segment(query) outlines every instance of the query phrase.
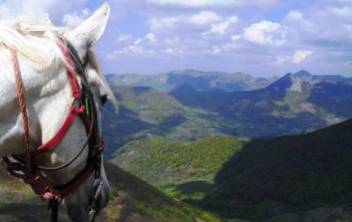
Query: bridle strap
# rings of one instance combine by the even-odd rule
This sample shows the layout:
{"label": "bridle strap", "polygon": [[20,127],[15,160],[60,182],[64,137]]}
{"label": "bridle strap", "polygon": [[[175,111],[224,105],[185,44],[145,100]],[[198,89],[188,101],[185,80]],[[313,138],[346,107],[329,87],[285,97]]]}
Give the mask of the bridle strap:
{"label": "bridle strap", "polygon": [[[30,153],[35,156],[50,151],[56,148],[61,142],[69,130],[77,116],[83,112],[85,107],[78,102],[81,99],[81,92],[80,87],[77,80],[77,76],[75,68],[75,64],[70,52],[67,48],[64,40],[60,39],[57,44],[62,51],[68,65],[67,75],[71,86],[72,96],[74,100],[69,114],[63,124],[54,137],[53,136],[50,140],[43,144],[35,150]],[[79,105],[75,104],[77,101]]]}
{"label": "bridle strap", "polygon": [[25,89],[22,78],[21,73],[19,66],[17,53],[15,49],[10,49],[12,62],[13,64],[13,70],[15,75],[16,85],[16,89],[18,97],[18,101],[23,122],[24,135],[25,151],[25,162],[26,168],[30,171],[32,170],[31,149],[31,145],[29,127],[29,116],[27,110],[25,95]]}
{"label": "bridle strap", "polygon": [[[62,126],[50,140],[33,150],[31,148],[31,144],[29,128],[29,117],[25,101],[25,89],[22,78],[16,50],[10,49],[15,77],[18,100],[23,121],[24,137],[24,141],[26,148],[25,153],[18,155],[13,155],[2,158],[7,165],[9,173],[14,176],[21,179],[32,187],[32,190],[44,200],[50,201],[50,208],[52,212],[52,221],[57,221],[57,212],[60,201],[77,190],[92,174],[94,177],[94,181],[90,196],[89,216],[93,222],[97,211],[97,199],[102,187],[102,179],[100,174],[103,146],[103,142],[100,137],[97,120],[97,113],[92,92],[88,85],[83,65],[80,60],[77,53],[68,41],[62,38],[59,38],[58,46],[62,51],[68,65],[67,70],[68,79],[71,86],[73,101],[71,109]],[[86,127],[87,133],[87,141],[79,153],[71,160],[61,166],[55,167],[50,167],[42,166],[32,163],[32,158],[38,155],[54,150],[62,141],[72,125],[76,117],[81,117]],[[87,146],[89,150],[86,167],[80,172],[68,183],[62,186],[58,187],[53,186],[42,172],[48,170],[52,171],[62,169],[70,164],[78,158]],[[80,77],[82,87],[80,87],[77,77]],[[85,106],[81,103],[85,100]],[[84,112],[87,108],[90,112]],[[11,156],[15,161],[10,160]]]}

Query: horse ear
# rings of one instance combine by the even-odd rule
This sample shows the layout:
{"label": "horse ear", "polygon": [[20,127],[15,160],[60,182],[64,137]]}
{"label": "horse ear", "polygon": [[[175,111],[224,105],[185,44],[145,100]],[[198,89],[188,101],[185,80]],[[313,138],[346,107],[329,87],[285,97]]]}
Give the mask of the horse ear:
{"label": "horse ear", "polygon": [[65,33],[65,37],[73,44],[80,55],[82,56],[86,53],[87,49],[94,45],[101,37],[104,32],[109,18],[110,12],[110,7],[108,3],[104,3],[101,7],[94,12],[94,14],[89,17],[73,29],[70,30]]}

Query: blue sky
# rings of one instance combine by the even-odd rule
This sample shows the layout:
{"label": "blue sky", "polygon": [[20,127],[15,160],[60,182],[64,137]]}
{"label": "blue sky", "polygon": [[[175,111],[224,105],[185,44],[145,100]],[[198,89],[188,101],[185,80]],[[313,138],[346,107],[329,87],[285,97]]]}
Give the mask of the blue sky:
{"label": "blue sky", "polygon": [[[259,76],[281,75],[288,72],[292,72],[302,69],[306,69],[316,74],[340,74],[352,76],[352,0],[259,0],[255,1],[239,0],[110,0],[111,12],[111,18],[104,36],[95,48],[101,64],[105,73],[144,73],[148,74],[166,72],[170,70],[191,68],[205,70],[216,70],[230,72],[244,72]],[[41,0],[20,0],[0,1],[0,12],[2,19],[22,14],[40,15],[48,13],[55,24],[72,26],[76,25],[101,5],[104,1],[83,0],[69,1]]]}

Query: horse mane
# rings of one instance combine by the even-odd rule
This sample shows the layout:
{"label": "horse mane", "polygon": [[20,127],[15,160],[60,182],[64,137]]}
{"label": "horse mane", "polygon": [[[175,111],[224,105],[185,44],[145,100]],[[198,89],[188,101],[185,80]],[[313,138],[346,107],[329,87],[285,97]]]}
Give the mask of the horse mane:
{"label": "horse mane", "polygon": [[[56,44],[57,40],[55,33],[62,33],[66,30],[61,27],[55,27],[52,23],[48,17],[44,18],[26,17],[22,16],[15,19],[11,21],[7,20],[3,21],[0,21],[0,49],[14,48],[18,53],[18,54],[24,57],[30,61],[38,67],[43,68],[48,67],[56,58],[60,58],[63,61],[65,61],[63,56]],[[52,40],[47,42],[48,45],[46,47],[42,47],[42,42],[40,42],[40,39]]]}

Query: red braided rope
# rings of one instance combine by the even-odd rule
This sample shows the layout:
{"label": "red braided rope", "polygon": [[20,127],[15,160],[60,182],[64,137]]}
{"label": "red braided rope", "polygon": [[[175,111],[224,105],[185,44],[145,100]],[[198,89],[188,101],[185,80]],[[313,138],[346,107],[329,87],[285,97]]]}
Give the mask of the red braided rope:
{"label": "red braided rope", "polygon": [[18,61],[17,53],[15,49],[10,49],[12,58],[13,66],[13,70],[15,75],[16,83],[16,88],[17,92],[20,111],[22,115],[24,134],[24,142],[26,147],[25,158],[25,163],[27,168],[31,171],[31,145],[30,141],[29,122],[29,116],[27,110],[26,102],[25,97],[25,89],[21,75],[21,74]]}

